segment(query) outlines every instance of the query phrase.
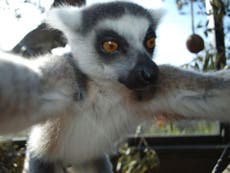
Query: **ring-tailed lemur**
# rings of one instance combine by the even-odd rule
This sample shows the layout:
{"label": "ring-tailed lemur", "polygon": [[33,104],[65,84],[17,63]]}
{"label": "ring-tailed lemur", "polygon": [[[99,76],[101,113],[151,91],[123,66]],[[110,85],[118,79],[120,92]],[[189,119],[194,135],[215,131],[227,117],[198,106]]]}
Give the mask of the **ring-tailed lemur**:
{"label": "ring-tailed lemur", "polygon": [[127,2],[109,2],[81,8],[69,7],[63,7],[51,10],[48,14],[47,22],[53,27],[62,31],[67,38],[71,49],[71,54],[63,56],[48,55],[32,60],[26,60],[17,56],[0,53],[0,133],[7,133],[28,127],[36,123],[41,123],[33,128],[28,143],[27,157],[24,170],[25,173],[59,173],[64,172],[63,165],[72,164],[79,173],[107,173],[112,171],[104,155],[112,151],[117,141],[128,133],[141,121],[151,119],[154,115],[163,114],[169,117],[184,118],[193,118],[216,119],[229,121],[230,102],[230,78],[220,74],[210,75],[204,75],[179,69],[169,66],[157,66],[151,59],[155,46],[155,30],[158,22],[159,14],[153,11],[149,11],[138,5]]}

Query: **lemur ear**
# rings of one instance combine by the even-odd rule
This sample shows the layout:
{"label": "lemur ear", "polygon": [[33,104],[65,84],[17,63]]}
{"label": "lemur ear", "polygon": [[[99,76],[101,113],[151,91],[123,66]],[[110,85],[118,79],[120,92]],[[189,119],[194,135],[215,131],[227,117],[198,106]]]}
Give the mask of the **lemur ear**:
{"label": "lemur ear", "polygon": [[54,8],[47,12],[47,16],[45,22],[53,28],[57,29],[61,31],[75,31],[75,32],[79,30],[81,25],[81,11],[79,7],[65,6],[61,6],[63,7]]}
{"label": "lemur ear", "polygon": [[158,9],[148,9],[148,10],[150,13],[153,19],[154,25],[155,26],[157,27],[159,24],[161,20],[164,16],[166,12],[165,9],[160,8]]}

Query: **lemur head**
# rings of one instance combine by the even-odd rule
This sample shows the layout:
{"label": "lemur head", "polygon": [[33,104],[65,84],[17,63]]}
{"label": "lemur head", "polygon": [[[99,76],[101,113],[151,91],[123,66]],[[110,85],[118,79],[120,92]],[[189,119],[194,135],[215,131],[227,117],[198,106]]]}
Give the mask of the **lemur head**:
{"label": "lemur head", "polygon": [[159,14],[152,11],[151,12],[140,6],[134,3],[117,1],[118,2],[103,3],[81,8],[66,6],[51,10],[48,14],[48,23],[53,27],[63,32],[67,38],[69,44],[74,57],[80,68],[85,74],[92,78],[114,81],[121,83],[130,89],[142,89],[156,81],[158,73],[158,67],[152,60],[152,56],[154,51],[156,35],[155,30],[158,22]]}

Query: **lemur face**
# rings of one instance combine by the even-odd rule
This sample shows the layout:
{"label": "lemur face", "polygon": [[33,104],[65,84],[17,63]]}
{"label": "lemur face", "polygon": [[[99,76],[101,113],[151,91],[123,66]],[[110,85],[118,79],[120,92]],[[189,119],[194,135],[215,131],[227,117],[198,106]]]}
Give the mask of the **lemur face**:
{"label": "lemur face", "polygon": [[113,81],[121,83],[130,89],[141,89],[152,84],[157,80],[158,72],[158,67],[152,60],[152,56],[154,51],[156,35],[155,31],[158,20],[158,16],[155,16],[147,10],[142,7],[132,3],[124,2],[112,2],[108,3],[98,4],[80,9],[72,7],[63,7],[59,9],[55,9],[50,12],[48,16],[48,21],[51,25],[60,30],[66,35],[73,54],[81,70],[86,74],[93,79],[94,78]]}

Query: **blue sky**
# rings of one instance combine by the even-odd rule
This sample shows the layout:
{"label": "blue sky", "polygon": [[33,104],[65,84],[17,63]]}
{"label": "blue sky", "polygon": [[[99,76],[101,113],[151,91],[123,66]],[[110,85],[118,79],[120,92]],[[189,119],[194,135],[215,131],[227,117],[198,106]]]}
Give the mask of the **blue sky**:
{"label": "blue sky", "polygon": [[[185,44],[185,42],[191,32],[191,21],[189,15],[180,15],[178,11],[176,6],[175,1],[169,0],[165,0],[163,4],[160,0],[136,0],[144,6],[151,8],[156,8],[163,7],[166,11],[165,15],[161,23],[158,28],[157,33],[157,46],[155,54],[155,61],[160,64],[165,63],[169,64],[180,65],[191,61],[194,56],[187,51]],[[0,48],[6,50],[10,49],[28,32],[36,27],[44,17],[36,7],[32,5],[23,3],[22,4],[23,0],[7,0],[10,2],[10,6],[5,6],[4,2],[0,2],[0,19],[2,23],[0,29]],[[22,16],[22,19],[16,19],[14,13],[15,9],[19,9]],[[42,5],[48,8],[52,1],[44,0],[40,0],[41,4]],[[94,0],[87,0],[88,3],[97,2]]]}

